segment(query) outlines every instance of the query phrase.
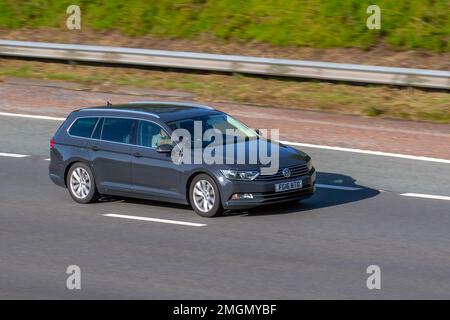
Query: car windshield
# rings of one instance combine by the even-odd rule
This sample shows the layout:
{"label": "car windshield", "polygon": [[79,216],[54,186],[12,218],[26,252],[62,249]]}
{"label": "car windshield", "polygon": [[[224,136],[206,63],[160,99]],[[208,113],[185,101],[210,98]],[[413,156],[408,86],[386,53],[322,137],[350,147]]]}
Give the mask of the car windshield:
{"label": "car windshield", "polygon": [[[233,137],[239,136],[241,138],[246,140],[255,139],[259,136],[254,131],[242,123],[228,115],[224,114],[216,114],[212,115],[207,115],[169,122],[168,125],[172,130],[183,129],[187,130],[191,136],[191,141],[199,140],[203,140],[203,137],[206,131],[210,129],[217,129],[223,136],[223,142],[229,141],[227,138],[233,138],[231,141],[235,142]],[[201,127],[202,137],[195,137],[194,132],[194,126]]]}

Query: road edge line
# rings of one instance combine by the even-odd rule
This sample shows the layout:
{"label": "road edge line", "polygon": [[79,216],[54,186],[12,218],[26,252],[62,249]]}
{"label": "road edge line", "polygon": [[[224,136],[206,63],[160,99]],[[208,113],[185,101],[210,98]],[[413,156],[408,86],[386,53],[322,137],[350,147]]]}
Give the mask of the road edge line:
{"label": "road edge line", "polygon": [[[407,159],[411,160],[415,160],[431,162],[440,163],[450,164],[450,160],[430,157],[421,156],[417,156],[402,154],[393,153],[378,151],[350,148],[329,146],[325,145],[321,145],[305,143],[301,143],[282,140],[279,140],[278,142],[289,145],[296,146],[314,148],[330,150],[337,151],[350,152],[364,154],[374,155]],[[9,113],[5,112],[0,112],[0,116],[6,116],[27,118],[44,120],[63,121],[67,118],[52,117],[50,116],[22,114]]]}
{"label": "road edge line", "polygon": [[450,164],[450,160],[446,159],[435,158],[429,157],[419,156],[415,156],[403,154],[391,153],[387,152],[377,151],[358,149],[339,147],[328,146],[324,145],[320,145],[305,143],[300,143],[280,140],[278,142],[289,145],[296,146],[314,148],[324,149],[336,151],[350,152],[357,153],[373,155],[401,158],[412,160],[426,161],[431,162]]}
{"label": "road edge line", "polygon": [[35,119],[46,120],[63,121],[67,119],[65,118],[54,117],[48,116],[38,115],[24,114],[20,114],[4,112],[0,112],[0,116],[8,116],[13,117],[28,118]]}

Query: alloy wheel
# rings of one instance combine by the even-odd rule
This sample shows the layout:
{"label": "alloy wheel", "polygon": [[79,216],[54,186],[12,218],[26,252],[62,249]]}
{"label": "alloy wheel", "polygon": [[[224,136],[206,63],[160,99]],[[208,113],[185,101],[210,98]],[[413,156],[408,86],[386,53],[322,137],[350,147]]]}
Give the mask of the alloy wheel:
{"label": "alloy wheel", "polygon": [[72,173],[70,179],[70,187],[73,194],[73,195],[79,199],[84,199],[89,195],[91,188],[91,179],[88,172],[83,168],[79,167],[77,167]]}
{"label": "alloy wheel", "polygon": [[215,196],[215,192],[213,187],[209,181],[205,180],[200,180],[194,185],[193,192],[193,198],[195,206],[202,212],[209,212],[214,206],[216,197]]}

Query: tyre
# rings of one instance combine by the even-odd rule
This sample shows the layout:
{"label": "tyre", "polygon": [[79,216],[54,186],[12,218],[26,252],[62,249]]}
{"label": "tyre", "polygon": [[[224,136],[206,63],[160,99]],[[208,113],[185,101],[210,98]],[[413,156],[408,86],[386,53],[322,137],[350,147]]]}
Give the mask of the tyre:
{"label": "tyre", "polygon": [[97,190],[96,185],[93,174],[90,167],[83,163],[79,162],[72,165],[68,172],[67,177],[67,187],[70,194],[74,201],[78,202],[83,204],[90,203],[97,201],[100,195]]}
{"label": "tyre", "polygon": [[212,217],[221,215],[223,209],[221,204],[220,193],[216,183],[209,175],[204,174],[200,174],[194,178],[190,185],[189,193],[190,201],[192,207],[195,212],[199,215],[203,217]]}

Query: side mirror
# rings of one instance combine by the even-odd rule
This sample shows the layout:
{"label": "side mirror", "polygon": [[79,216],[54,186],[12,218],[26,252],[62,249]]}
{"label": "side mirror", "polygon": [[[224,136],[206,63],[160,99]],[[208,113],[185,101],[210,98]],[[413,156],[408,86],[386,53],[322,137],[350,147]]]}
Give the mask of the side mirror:
{"label": "side mirror", "polygon": [[163,145],[159,145],[156,149],[157,152],[160,153],[171,153],[173,148],[173,146],[169,144],[161,144]]}

